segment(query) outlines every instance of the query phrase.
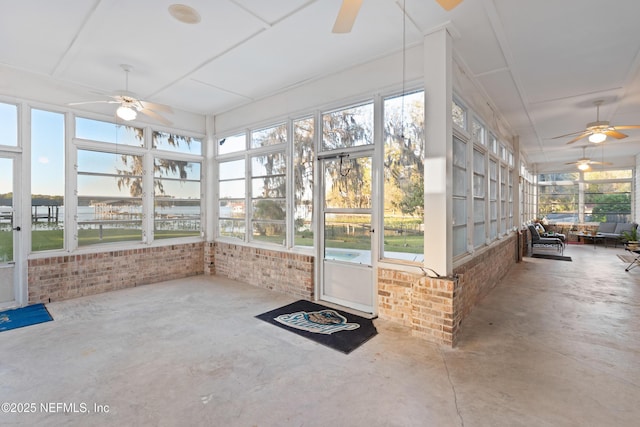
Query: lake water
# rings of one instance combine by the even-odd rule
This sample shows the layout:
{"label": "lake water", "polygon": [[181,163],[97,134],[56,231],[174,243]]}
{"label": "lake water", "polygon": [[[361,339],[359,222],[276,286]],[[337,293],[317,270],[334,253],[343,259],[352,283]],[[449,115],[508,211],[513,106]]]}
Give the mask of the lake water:
{"label": "lake water", "polygon": [[[79,223],[115,220],[130,220],[139,221],[143,212],[141,207],[128,206],[122,207],[110,207],[108,212],[92,206],[79,206],[77,209],[77,218]],[[157,208],[155,213],[157,219],[166,219],[169,223],[173,220],[200,220],[200,206],[168,206]],[[44,206],[37,207],[38,220],[34,228],[40,228],[45,229],[63,227],[65,211],[64,206],[58,206],[58,223],[56,223],[54,218],[50,223],[45,216],[48,212],[48,208]],[[55,207],[52,207],[52,217],[56,214]],[[32,206],[32,215],[36,214],[36,208]]]}

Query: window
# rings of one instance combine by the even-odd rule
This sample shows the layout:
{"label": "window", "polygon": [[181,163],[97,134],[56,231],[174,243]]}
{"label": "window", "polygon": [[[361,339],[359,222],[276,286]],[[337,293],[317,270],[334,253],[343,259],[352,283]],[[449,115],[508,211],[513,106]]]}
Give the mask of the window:
{"label": "window", "polygon": [[491,153],[496,154],[498,154],[498,143],[497,139],[494,134],[489,133],[489,147],[491,151]]}
{"label": "window", "polygon": [[486,212],[486,196],[485,198],[486,188],[485,154],[477,149],[473,149],[473,205],[474,227],[474,247],[483,246],[486,242],[485,220]]}
{"label": "window", "polygon": [[12,262],[14,258],[14,241],[11,237],[14,224],[14,194],[13,179],[14,163],[13,159],[0,157],[0,263]]}
{"label": "window", "polygon": [[578,206],[579,195],[578,194],[578,187],[579,173],[550,174],[542,174],[538,176],[538,203],[537,216],[541,218],[545,218],[551,223],[564,222],[577,223],[579,211]]}
{"label": "window", "polygon": [[585,221],[590,222],[631,222],[631,207],[632,177],[633,175],[631,170],[619,170],[617,171],[593,171],[584,173],[584,197]]}
{"label": "window", "polygon": [[286,124],[281,124],[276,126],[265,129],[253,131],[251,135],[251,148],[256,148],[286,143],[287,134],[286,131]]}
{"label": "window", "polygon": [[293,161],[294,175],[294,245],[299,246],[313,246],[313,216],[314,159],[314,125],[315,121],[312,117],[293,121],[293,149],[294,157]]}
{"label": "window", "polygon": [[162,158],[155,158],[154,163],[154,239],[163,239],[175,237],[200,236],[201,231],[200,222],[201,216],[200,208],[201,206],[200,195],[201,167],[200,162],[192,162]]}
{"label": "window", "polygon": [[76,120],[76,138],[87,140],[104,142],[116,144],[143,147],[144,145],[143,130],[138,128],[78,117]]}
{"label": "window", "polygon": [[508,202],[507,209],[508,207],[507,224],[507,230],[512,229],[514,225],[514,221],[513,217],[514,213],[513,204],[513,170],[509,167],[507,176],[508,190]]}
{"label": "window", "polygon": [[219,155],[224,154],[236,152],[246,150],[246,138],[245,134],[241,134],[223,138],[218,140],[218,147],[217,145]]}
{"label": "window", "polygon": [[467,252],[467,192],[466,143],[454,136],[453,141],[453,255],[458,256]]}
{"label": "window", "polygon": [[143,237],[142,228],[143,156],[83,150],[78,150],[77,203],[78,246],[84,246],[102,243],[129,241],[141,241]]}
{"label": "window", "polygon": [[[202,151],[201,139],[197,138],[163,132],[153,131],[152,146],[154,150],[154,164],[153,168],[154,180],[154,239],[163,239],[177,237],[200,236],[201,232],[201,163],[197,161],[190,161],[183,157],[171,153],[191,154],[199,156]],[[158,155],[157,150],[162,150],[170,153]]]}
{"label": "window", "polygon": [[198,155],[202,155],[202,142],[199,138],[187,137],[163,132],[153,131],[153,148],[156,149],[182,153],[186,153]]}
{"label": "window", "polygon": [[475,144],[486,145],[485,132],[484,127],[479,120],[474,117],[471,124],[471,136],[472,140]]}
{"label": "window", "polygon": [[18,120],[17,105],[0,103],[0,145],[10,146],[14,147],[18,145]]}
{"label": "window", "polygon": [[286,245],[286,175],[285,144],[287,140],[287,129],[285,123],[264,129],[256,130],[251,133],[251,144],[252,148],[274,147],[267,152],[250,156],[251,192],[251,232],[250,240],[282,245]]}
{"label": "window", "polygon": [[498,163],[493,159],[489,159],[489,201],[490,239],[493,240],[497,238],[498,234]]}
{"label": "window", "polygon": [[507,187],[507,167],[501,164],[500,169],[500,200],[501,204],[500,213],[500,233],[502,234],[506,233],[507,227],[508,198]]}
{"label": "window", "polygon": [[64,138],[64,114],[33,109],[31,113],[31,212],[32,224],[31,231],[32,251],[39,251],[59,249],[64,248],[64,214],[65,210],[64,195],[65,181],[64,158],[65,149]]}
{"label": "window", "polygon": [[284,152],[280,152],[254,156],[251,157],[251,180],[252,214],[251,218],[252,230],[252,240],[285,245],[286,195],[286,166]]}
{"label": "window", "polygon": [[[82,246],[118,242],[149,242],[156,240],[183,237],[198,237],[202,236],[201,215],[201,179],[202,149],[201,138],[155,131],[82,118],[76,118],[77,134],[74,143],[77,149],[77,245]],[[149,146],[143,142],[148,139],[152,142]]]}
{"label": "window", "polygon": [[[253,131],[249,134],[252,149],[243,151],[233,158],[225,158],[219,162],[219,213],[218,236],[223,237],[234,238],[247,241],[286,245],[287,208],[286,197],[287,162],[285,155],[287,136],[287,124],[283,123],[274,126]],[[226,145],[229,139],[234,147],[246,146],[239,135],[234,137],[219,139]]]}
{"label": "window", "polygon": [[322,114],[323,130],[322,150],[328,150],[373,144],[373,103],[366,104],[345,109]]}
{"label": "window", "polygon": [[464,107],[458,102],[454,99],[452,103],[452,120],[453,124],[461,129],[466,130],[466,111]]}
{"label": "window", "polygon": [[[423,261],[424,248],[424,132],[424,91],[399,96],[385,99],[383,104],[384,114],[383,124],[384,130],[384,236],[383,257]],[[420,255],[411,257],[406,253]]]}
{"label": "window", "polygon": [[246,228],[245,223],[246,204],[245,197],[246,192],[245,187],[245,159],[241,159],[219,162],[219,217],[218,232],[221,237],[230,237],[243,240],[245,235]]}

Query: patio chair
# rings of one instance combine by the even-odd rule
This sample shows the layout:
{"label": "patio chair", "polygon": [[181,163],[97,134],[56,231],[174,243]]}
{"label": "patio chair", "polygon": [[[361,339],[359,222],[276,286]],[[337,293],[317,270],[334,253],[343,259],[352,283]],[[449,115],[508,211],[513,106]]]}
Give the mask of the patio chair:
{"label": "patio chair", "polygon": [[566,240],[566,235],[562,233],[552,232],[547,231],[542,224],[538,223],[537,222],[534,226],[538,232],[541,238],[559,238],[564,244]]}
{"label": "patio chair", "polygon": [[550,237],[541,237],[533,224],[529,224],[528,228],[531,235],[531,252],[534,253],[535,249],[554,249],[558,251],[562,256],[564,248],[564,244],[560,238]]}

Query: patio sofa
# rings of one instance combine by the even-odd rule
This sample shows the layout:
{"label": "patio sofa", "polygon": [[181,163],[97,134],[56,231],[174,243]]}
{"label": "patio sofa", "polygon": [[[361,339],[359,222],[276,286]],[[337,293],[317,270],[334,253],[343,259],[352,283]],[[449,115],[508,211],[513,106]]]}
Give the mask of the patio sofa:
{"label": "patio sofa", "polygon": [[605,238],[605,246],[608,241],[613,242],[616,247],[618,243],[623,243],[623,233],[630,231],[638,225],[635,223],[624,223],[605,222],[601,223],[600,222],[596,235]]}

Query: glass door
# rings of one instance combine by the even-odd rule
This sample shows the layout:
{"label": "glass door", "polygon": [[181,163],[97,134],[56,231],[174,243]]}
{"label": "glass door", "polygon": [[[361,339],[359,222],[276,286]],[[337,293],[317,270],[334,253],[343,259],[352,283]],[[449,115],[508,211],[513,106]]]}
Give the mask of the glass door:
{"label": "glass door", "polygon": [[16,284],[17,278],[15,265],[16,263],[15,257],[16,251],[15,249],[16,233],[20,229],[15,224],[17,221],[16,213],[14,209],[14,159],[0,156],[0,308],[15,305],[16,297]]}
{"label": "glass door", "polygon": [[333,156],[327,156],[321,160],[323,179],[321,180],[323,199],[320,218],[321,299],[369,313],[374,313],[374,280],[372,264],[372,250],[375,246],[373,240],[374,233],[372,215],[373,210],[372,189],[372,157],[368,154],[338,154]]}

